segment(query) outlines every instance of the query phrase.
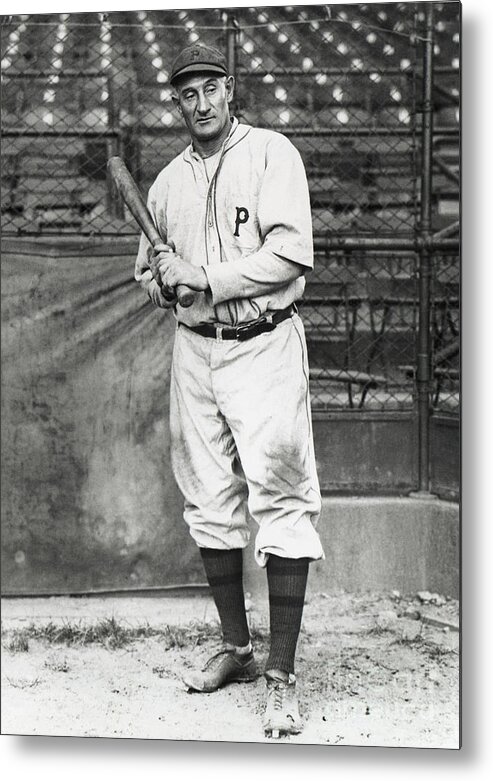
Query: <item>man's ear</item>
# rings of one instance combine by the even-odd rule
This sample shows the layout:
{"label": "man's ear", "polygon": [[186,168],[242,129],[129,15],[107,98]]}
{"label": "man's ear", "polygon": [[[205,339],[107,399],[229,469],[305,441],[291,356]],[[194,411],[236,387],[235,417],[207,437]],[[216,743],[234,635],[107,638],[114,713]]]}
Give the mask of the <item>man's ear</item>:
{"label": "man's ear", "polygon": [[233,76],[229,76],[226,80],[226,82],[227,102],[229,103],[232,101],[233,97],[235,84],[235,80]]}

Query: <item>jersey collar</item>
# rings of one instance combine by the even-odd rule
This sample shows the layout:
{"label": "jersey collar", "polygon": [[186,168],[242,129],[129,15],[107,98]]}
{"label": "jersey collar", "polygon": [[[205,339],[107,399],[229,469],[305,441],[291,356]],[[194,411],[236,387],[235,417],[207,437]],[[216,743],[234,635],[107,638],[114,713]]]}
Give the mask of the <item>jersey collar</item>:
{"label": "jersey collar", "polygon": [[[222,150],[223,153],[233,146],[245,137],[251,128],[246,125],[240,124],[237,118],[233,116],[230,131],[223,145]],[[184,151],[183,153],[185,161],[190,162],[200,160],[200,157],[193,147],[193,141]]]}

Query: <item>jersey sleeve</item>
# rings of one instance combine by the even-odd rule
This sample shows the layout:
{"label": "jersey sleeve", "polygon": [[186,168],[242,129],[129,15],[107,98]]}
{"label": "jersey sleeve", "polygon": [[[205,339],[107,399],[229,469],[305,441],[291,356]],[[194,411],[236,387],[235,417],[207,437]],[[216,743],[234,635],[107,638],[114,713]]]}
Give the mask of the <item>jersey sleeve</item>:
{"label": "jersey sleeve", "polygon": [[235,261],[204,267],[212,294],[212,303],[216,305],[230,299],[248,297],[271,291],[286,284],[305,270],[313,268],[313,238],[309,192],[306,174],[300,154],[288,139],[279,134],[268,145],[266,151],[266,165],[259,193],[257,215],[262,242],[261,248],[250,255]]}
{"label": "jersey sleeve", "polygon": [[298,264],[266,251],[256,253],[246,258],[218,265],[203,266],[208,280],[214,306],[234,298],[250,298],[268,294],[276,291],[298,278],[303,272],[303,267]]}
{"label": "jersey sleeve", "polygon": [[279,256],[308,268],[313,268],[313,242],[311,212],[308,184],[304,164],[298,151],[288,139],[278,134],[274,143],[267,148],[265,172],[260,189],[258,207],[258,218],[263,244],[262,250],[268,250]]}

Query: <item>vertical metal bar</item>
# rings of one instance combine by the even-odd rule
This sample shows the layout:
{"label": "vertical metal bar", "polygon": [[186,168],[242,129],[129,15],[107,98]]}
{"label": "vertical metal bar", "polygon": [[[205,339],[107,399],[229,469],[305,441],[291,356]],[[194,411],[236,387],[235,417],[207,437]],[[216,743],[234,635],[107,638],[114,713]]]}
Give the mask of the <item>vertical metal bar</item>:
{"label": "vertical metal bar", "polygon": [[[237,77],[237,46],[238,24],[236,17],[232,11],[227,11],[224,15],[226,39],[226,55],[228,70],[229,74],[235,77],[235,82]],[[233,114],[237,114],[238,103],[236,89],[235,90],[231,106],[231,110]]]}
{"label": "vertical metal bar", "polygon": [[[108,95],[107,100],[107,121],[109,129],[118,133],[118,136],[111,135],[107,141],[107,158],[119,154],[120,150],[119,119],[119,112],[116,110],[113,85],[113,64],[111,64],[106,80],[106,86]],[[114,217],[120,219],[124,219],[124,208],[123,203],[107,174],[107,196],[109,213]]]}
{"label": "vertical metal bar", "polygon": [[423,65],[422,147],[420,230],[421,236],[424,241],[420,252],[418,273],[419,277],[419,320],[417,340],[417,363],[416,372],[418,411],[418,469],[420,494],[429,494],[430,486],[430,417],[431,348],[430,327],[432,252],[426,242],[431,236],[432,178],[433,105],[432,99],[433,85],[433,1],[426,4],[426,30]]}
{"label": "vertical metal bar", "polygon": [[[139,56],[134,41],[134,32],[130,23],[127,44],[131,54],[131,73],[129,81],[129,109],[130,113],[135,119],[130,128],[130,142],[132,151],[131,168],[131,172],[139,188],[142,183],[142,172],[141,153],[143,140],[142,127],[142,122],[143,108],[140,100],[139,81],[138,77],[139,67]],[[131,22],[131,15],[126,13],[125,20]]]}

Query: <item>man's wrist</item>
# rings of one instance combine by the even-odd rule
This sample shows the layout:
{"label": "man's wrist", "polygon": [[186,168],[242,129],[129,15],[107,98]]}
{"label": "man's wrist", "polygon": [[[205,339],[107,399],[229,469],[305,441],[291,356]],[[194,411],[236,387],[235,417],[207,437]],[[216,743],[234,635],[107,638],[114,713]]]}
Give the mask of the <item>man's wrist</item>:
{"label": "man's wrist", "polygon": [[201,285],[200,289],[204,292],[206,292],[210,290],[209,280],[207,274],[206,270],[204,266],[200,266],[201,278]]}

